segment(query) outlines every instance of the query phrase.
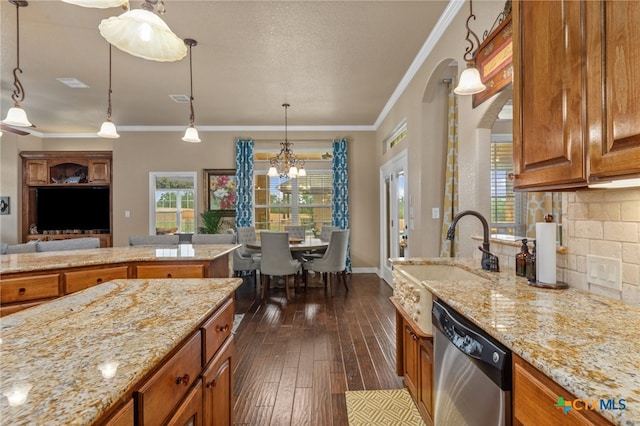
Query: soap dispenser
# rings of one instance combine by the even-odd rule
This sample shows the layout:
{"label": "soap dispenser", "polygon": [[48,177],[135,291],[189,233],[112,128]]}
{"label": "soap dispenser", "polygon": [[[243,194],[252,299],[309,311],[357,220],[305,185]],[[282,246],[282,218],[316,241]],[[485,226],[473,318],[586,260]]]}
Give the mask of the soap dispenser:
{"label": "soap dispenser", "polygon": [[527,244],[528,240],[525,239],[520,240],[522,243],[521,251],[516,255],[515,262],[516,262],[515,267],[515,271],[517,276],[526,277],[527,275],[527,260],[530,255]]}
{"label": "soap dispenser", "polygon": [[537,282],[536,263],[536,242],[534,239],[533,242],[532,252],[527,256],[526,261],[526,275],[527,279],[530,284],[534,284]]}

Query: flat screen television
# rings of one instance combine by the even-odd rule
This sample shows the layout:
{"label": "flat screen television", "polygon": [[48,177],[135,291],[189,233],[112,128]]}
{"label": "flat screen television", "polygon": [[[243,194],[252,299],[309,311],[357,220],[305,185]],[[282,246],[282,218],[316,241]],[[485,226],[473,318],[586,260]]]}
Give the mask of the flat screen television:
{"label": "flat screen television", "polygon": [[108,187],[93,187],[84,186],[80,187],[41,187],[36,189],[37,221],[37,229],[41,232],[48,230],[79,230],[84,231],[91,230],[101,233],[108,233],[110,229],[110,191]]}

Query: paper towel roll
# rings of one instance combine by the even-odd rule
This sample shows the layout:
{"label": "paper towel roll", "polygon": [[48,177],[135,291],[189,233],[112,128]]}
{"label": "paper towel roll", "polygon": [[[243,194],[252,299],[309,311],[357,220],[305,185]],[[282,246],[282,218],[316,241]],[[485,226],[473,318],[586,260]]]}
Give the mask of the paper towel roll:
{"label": "paper towel roll", "polygon": [[556,240],[557,224],[552,222],[550,223],[536,223],[536,268],[537,280],[542,283],[551,284],[556,284]]}

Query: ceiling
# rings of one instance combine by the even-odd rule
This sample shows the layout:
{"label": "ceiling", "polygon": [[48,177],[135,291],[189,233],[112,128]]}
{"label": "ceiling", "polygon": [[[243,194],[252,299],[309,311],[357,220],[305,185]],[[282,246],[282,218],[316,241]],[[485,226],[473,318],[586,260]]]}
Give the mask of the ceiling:
{"label": "ceiling", "polygon": [[[179,38],[195,38],[199,43],[192,51],[195,122],[197,128],[239,128],[255,126],[284,126],[283,102],[289,103],[288,124],[293,129],[297,126],[315,128],[344,126],[350,128],[374,125],[448,4],[445,0],[403,1],[191,1],[165,0],[167,12],[162,17]],[[39,133],[95,133],[106,117],[108,85],[108,43],[99,35],[98,26],[101,20],[125,12],[120,8],[102,9],[83,8],[57,0],[30,0],[28,7],[20,9],[20,78],[26,95],[22,105]],[[189,95],[189,57],[177,62],[164,63],[140,59],[114,48],[112,63],[112,117],[119,130],[149,130],[187,127],[189,120],[189,103],[176,103],[169,95]],[[1,26],[0,42],[2,119],[12,105],[11,94],[14,89],[12,71],[16,64],[16,8],[6,0],[0,0]],[[59,82],[56,78],[77,78],[90,87],[82,89],[73,89]],[[131,9],[140,8],[141,0],[131,0]]]}

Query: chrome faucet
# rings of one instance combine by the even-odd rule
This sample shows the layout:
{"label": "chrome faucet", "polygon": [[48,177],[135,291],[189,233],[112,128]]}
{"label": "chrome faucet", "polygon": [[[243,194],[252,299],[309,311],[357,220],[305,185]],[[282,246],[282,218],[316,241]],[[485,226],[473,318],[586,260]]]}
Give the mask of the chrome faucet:
{"label": "chrome faucet", "polygon": [[476,211],[470,210],[466,210],[456,214],[447,232],[446,239],[449,240],[453,240],[455,236],[455,228],[459,220],[463,217],[469,215],[477,217],[481,222],[483,226],[483,246],[478,248],[483,252],[481,262],[482,269],[494,272],[499,272],[499,262],[498,257],[490,252],[489,231],[489,226],[487,221],[483,215]]}

